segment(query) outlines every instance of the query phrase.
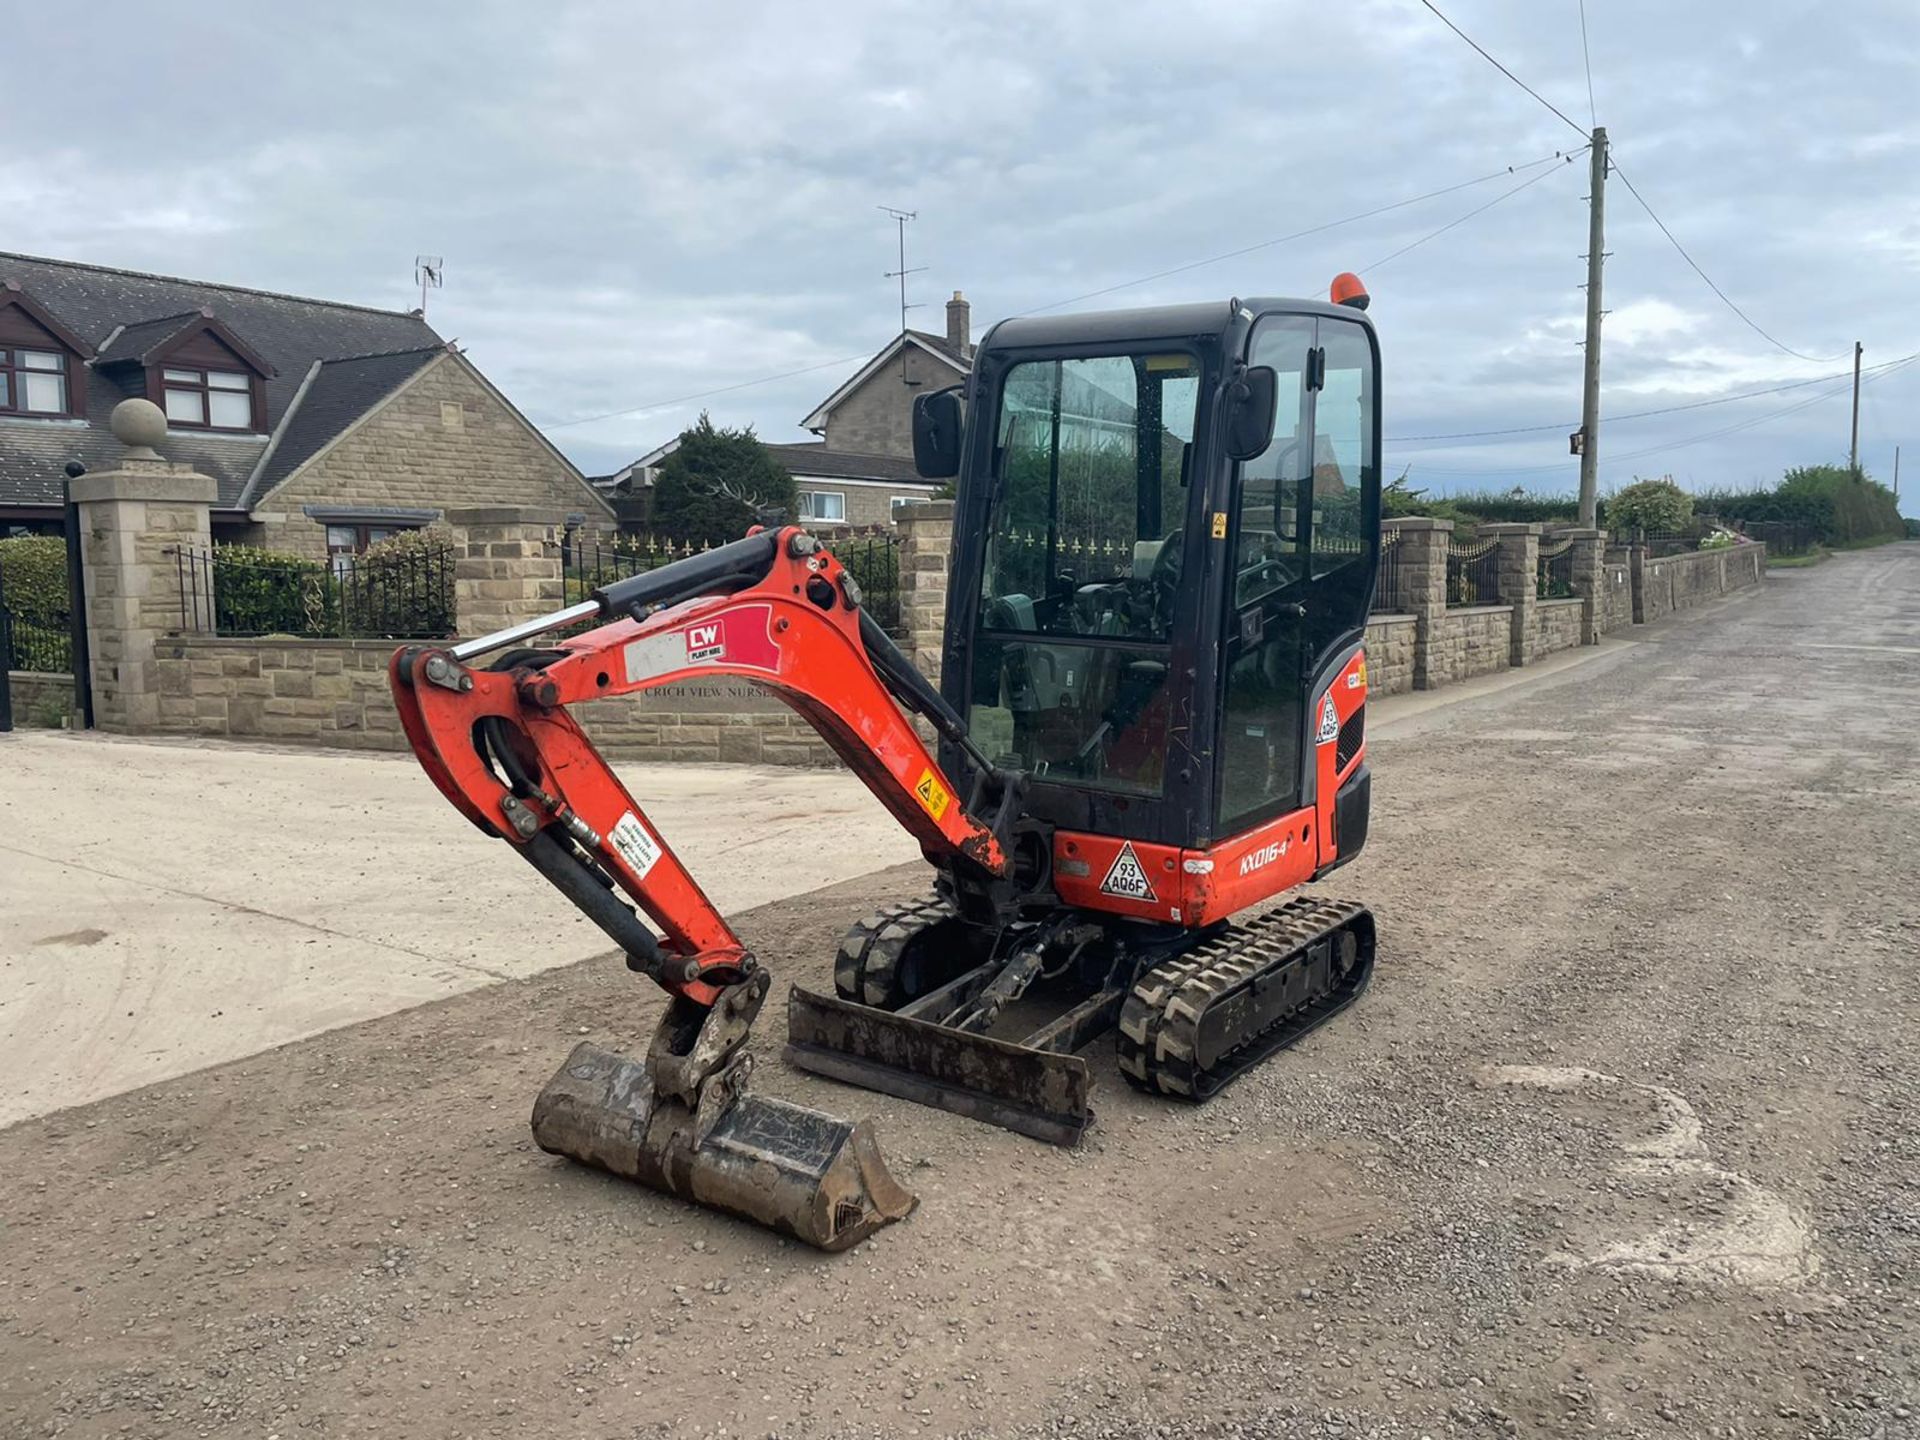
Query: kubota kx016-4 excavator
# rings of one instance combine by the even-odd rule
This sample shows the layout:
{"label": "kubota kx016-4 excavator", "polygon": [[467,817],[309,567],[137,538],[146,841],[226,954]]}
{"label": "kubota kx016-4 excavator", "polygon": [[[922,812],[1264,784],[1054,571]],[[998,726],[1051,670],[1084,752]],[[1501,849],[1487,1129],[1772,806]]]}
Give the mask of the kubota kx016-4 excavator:
{"label": "kubota kx016-4 excavator", "polygon": [[[1331,303],[1262,299],[1003,322],[981,343],[964,391],[918,397],[913,441],[923,475],[958,478],[945,642],[936,690],[865,611],[856,582],[818,538],[795,526],[772,529],[604,587],[548,618],[448,647],[408,646],[393,657],[391,680],[409,742],[437,786],[482,832],[508,841],[672,997],[642,1062],[582,1043],[536,1100],[533,1133],[542,1147],[838,1250],[909,1212],[915,1201],[888,1173],[869,1128],[745,1091],[749,1032],[770,977],[715,910],[568,712],[574,704],[722,674],[752,682],[792,705],[916,840],[934,871],[933,897],[884,910],[854,926],[835,961],[835,996],[791,991],[787,1058],[807,1069],[1071,1145],[1090,1120],[1086,1043],[1112,1030],[1125,1078],[1153,1093],[1197,1101],[1348,1005],[1368,983],[1375,949],[1373,918],[1358,904],[1298,896],[1240,921],[1233,918],[1353,858],[1368,832],[1363,636],[1379,553],[1379,357],[1359,282],[1342,275]],[[939,737],[936,760],[906,714],[919,715]]]}

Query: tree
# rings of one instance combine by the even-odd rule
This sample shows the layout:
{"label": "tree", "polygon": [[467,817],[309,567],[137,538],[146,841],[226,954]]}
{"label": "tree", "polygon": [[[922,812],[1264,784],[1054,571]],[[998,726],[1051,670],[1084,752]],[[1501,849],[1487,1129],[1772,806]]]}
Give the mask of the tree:
{"label": "tree", "polygon": [[797,512],[797,497],[791,475],[772,458],[751,428],[731,429],[716,427],[704,411],[696,424],[681,433],[677,447],[661,465],[654,485],[653,524],[675,540],[720,544],[741,538],[752,524],[785,524]]}
{"label": "tree", "polygon": [[1616,531],[1637,530],[1652,532],[1669,532],[1681,530],[1690,522],[1693,512],[1693,499],[1669,476],[1658,479],[1637,480],[1608,499],[1605,506],[1605,516],[1608,527]]}

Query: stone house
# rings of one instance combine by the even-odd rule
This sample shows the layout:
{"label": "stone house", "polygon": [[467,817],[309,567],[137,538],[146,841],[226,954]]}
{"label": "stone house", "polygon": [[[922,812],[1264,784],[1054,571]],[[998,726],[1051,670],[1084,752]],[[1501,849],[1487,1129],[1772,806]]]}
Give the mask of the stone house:
{"label": "stone house", "polygon": [[[899,334],[821,402],[800,424],[821,438],[817,441],[767,445],[768,452],[793,476],[799,498],[799,519],[818,530],[887,524],[898,507],[931,499],[940,486],[919,476],[912,459],[912,407],[915,396],[964,382],[971,367],[970,305],[957,290],[946,306],[946,334],[908,329]],[[594,480],[595,486],[616,499],[628,524],[643,528],[648,512],[646,501],[657,468],[677,447],[677,439],[669,441],[613,474]]]}
{"label": "stone house", "polygon": [[392,532],[430,524],[452,505],[535,505],[606,522],[611,506],[458,349],[433,332],[418,312],[400,312],[0,252],[0,534],[59,530],[63,469],[74,460],[94,470],[113,463],[120,451],[106,424],[114,404],[137,395],[153,400],[169,418],[165,453],[217,482],[211,535],[317,558],[356,553]]}

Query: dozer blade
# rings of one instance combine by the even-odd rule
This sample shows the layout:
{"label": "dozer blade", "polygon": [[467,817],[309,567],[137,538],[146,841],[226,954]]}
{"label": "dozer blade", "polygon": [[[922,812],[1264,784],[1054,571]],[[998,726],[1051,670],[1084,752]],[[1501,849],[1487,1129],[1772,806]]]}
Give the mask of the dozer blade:
{"label": "dozer blade", "polygon": [[989,1123],[1066,1147],[1077,1144],[1090,1121],[1090,1075],[1086,1062],[1074,1055],[1016,1044],[809,992],[795,985],[789,993],[787,1061],[806,1070]]}
{"label": "dozer blade", "polygon": [[749,1094],[735,1097],[701,1137],[701,1117],[682,1103],[656,1095],[644,1064],[582,1042],[537,1097],[532,1118],[533,1137],[541,1148],[675,1196],[759,1223],[829,1252],[849,1248],[884,1226],[908,1216],[918,1201],[890,1175],[868,1122],[854,1123],[771,1098]]}

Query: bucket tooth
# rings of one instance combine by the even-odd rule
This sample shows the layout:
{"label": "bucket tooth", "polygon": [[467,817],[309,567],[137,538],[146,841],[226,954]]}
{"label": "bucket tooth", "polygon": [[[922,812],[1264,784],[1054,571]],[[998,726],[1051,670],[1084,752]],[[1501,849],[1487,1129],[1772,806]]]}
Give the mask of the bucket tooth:
{"label": "bucket tooth", "polygon": [[881,1156],[870,1123],[852,1122],[769,1097],[748,1094],[736,1097],[702,1137],[700,1116],[679,1101],[659,1096],[643,1063],[582,1042],[538,1095],[532,1117],[533,1138],[542,1149],[675,1196],[761,1224],[829,1252],[846,1249],[914,1210],[918,1199],[894,1180]]}

